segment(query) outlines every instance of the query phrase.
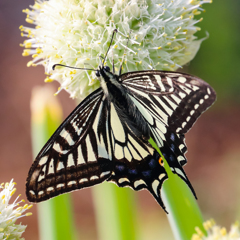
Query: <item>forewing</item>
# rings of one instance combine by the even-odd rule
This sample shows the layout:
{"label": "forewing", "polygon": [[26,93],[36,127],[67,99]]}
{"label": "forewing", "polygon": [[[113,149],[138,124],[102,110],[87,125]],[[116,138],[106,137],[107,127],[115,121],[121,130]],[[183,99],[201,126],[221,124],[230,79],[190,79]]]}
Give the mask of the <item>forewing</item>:
{"label": "forewing", "polygon": [[154,71],[145,71],[141,72],[135,72],[123,74],[120,78],[124,86],[128,89],[130,97],[142,114],[150,126],[153,137],[169,164],[173,172],[179,175],[189,186],[195,194],[191,185],[187,177],[182,168],[186,161],[184,154],[187,149],[184,140],[184,135],[192,126],[197,119],[215,100],[216,96],[214,90],[204,81],[196,77],[183,73]]}
{"label": "forewing", "polygon": [[123,83],[133,94],[137,94],[139,98],[146,99],[145,104],[152,102],[152,105],[158,107],[160,119],[168,126],[168,129],[180,134],[185,134],[190,129],[197,119],[206,109],[212,105],[216,98],[215,92],[210,85],[199,78],[188,74],[175,72],[159,71],[141,71],[139,72],[132,72],[121,75],[120,78]]}
{"label": "forewing", "polygon": [[105,98],[101,89],[97,89],[82,102],[75,109],[56,131],[43,148],[36,158],[29,172],[26,185],[26,194],[29,201],[38,202],[45,200],[63,193],[90,186],[101,182],[105,180],[111,175],[112,167],[112,150],[108,140],[109,138],[108,131],[106,131],[106,123],[103,118],[107,111],[107,104]]}

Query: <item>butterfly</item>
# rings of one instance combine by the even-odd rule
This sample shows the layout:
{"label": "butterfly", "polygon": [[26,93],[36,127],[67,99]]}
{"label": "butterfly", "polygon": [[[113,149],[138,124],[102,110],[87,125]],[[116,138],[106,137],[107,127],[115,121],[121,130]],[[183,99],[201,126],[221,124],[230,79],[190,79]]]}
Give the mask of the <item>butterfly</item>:
{"label": "butterfly", "polygon": [[194,190],[183,169],[187,161],[185,155],[187,149],[185,143],[185,135],[202,113],[214,103],[216,96],[215,92],[211,86],[199,78],[188,74],[177,72],[151,70],[131,72],[118,75],[110,71],[109,67],[104,65],[104,60],[96,72],[101,87],[94,91],[82,101],[64,121],[48,141],[37,156],[29,171],[26,184],[26,194],[29,201],[34,202],[40,202],[64,193],[98,184],[104,181],[110,181],[115,183],[120,187],[128,186],[135,190],[147,189],[165,211],[165,207],[161,198],[161,188],[163,183],[168,177],[159,153],[152,146],[148,141],[151,137],[162,152],[172,171],[185,181],[195,195]]}

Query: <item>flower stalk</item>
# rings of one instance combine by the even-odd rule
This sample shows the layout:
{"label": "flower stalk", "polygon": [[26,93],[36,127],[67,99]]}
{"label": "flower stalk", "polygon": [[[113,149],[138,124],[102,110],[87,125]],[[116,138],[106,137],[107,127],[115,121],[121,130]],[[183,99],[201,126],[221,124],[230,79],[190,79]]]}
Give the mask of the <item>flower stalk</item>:
{"label": "flower stalk", "polygon": [[[62,115],[62,111],[60,105],[57,100],[53,95],[54,91],[48,86],[41,88],[39,87],[34,89],[32,94],[31,105],[32,118],[31,122],[32,126],[32,142],[33,152],[35,156],[57,128],[61,122]],[[74,228],[73,214],[71,209],[72,203],[70,194],[64,194],[44,202],[38,204],[38,213],[40,240],[44,240],[48,239],[55,240],[72,240],[76,239],[75,234],[76,232]]]}
{"label": "flower stalk", "polygon": [[164,162],[164,167],[168,175],[168,179],[163,183],[162,192],[162,198],[168,212],[168,219],[174,234],[176,240],[182,240],[191,239],[191,238],[195,231],[195,228],[198,227],[202,232],[207,233],[203,227],[203,218],[201,212],[194,196],[189,188],[186,184],[182,179],[172,172],[166,160],[159,149],[155,142],[150,138],[149,142],[158,152],[162,158]]}

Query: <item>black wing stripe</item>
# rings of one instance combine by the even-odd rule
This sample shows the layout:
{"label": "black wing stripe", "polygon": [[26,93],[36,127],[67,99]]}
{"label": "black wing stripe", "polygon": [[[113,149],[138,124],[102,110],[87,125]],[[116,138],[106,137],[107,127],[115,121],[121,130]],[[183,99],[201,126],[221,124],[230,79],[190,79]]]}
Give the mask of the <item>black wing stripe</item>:
{"label": "black wing stripe", "polygon": [[[99,156],[103,153],[98,149],[101,145],[95,131],[98,126],[100,114],[98,109],[102,109],[104,98],[102,90],[98,89],[83,101],[70,115],[67,119],[58,129],[53,135],[39,154],[36,159],[30,170],[26,185],[27,189],[26,193],[29,200],[33,202],[37,202],[42,201],[63,193],[90,186],[101,182],[107,179],[111,175],[112,169],[112,165],[107,156]],[[103,129],[100,135],[101,137],[104,131]],[[105,146],[103,143],[103,149]],[[110,147],[108,143],[108,149]]]}
{"label": "black wing stripe", "polygon": [[[148,70],[144,72],[140,72],[126,74],[122,77],[123,85],[128,86],[130,93],[135,100],[135,104],[143,114],[151,129],[155,141],[160,148],[168,163],[173,172],[175,173],[185,181],[196,196],[194,191],[182,167],[187,161],[184,154],[187,150],[184,140],[184,134],[189,130],[201,113],[207,109],[215,100],[215,93],[211,87],[200,79],[186,74],[178,73],[151,71],[153,75],[151,84],[147,82],[144,87],[148,90],[141,93],[135,76],[137,76],[140,80],[142,75],[148,74]],[[151,86],[153,83],[161,89],[160,93],[156,94],[155,89]],[[131,85],[132,77],[134,80],[134,85]],[[156,187],[153,195],[159,190]],[[138,83],[142,86],[142,81]],[[149,84],[149,89],[146,85]]]}

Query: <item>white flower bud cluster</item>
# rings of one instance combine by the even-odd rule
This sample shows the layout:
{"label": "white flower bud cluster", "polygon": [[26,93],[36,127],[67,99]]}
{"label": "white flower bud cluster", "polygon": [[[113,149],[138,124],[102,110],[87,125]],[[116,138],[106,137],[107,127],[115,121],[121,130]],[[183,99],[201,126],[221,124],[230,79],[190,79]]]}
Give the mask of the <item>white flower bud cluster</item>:
{"label": "white flower bud cluster", "polygon": [[[193,59],[199,48],[202,40],[197,40],[194,34],[201,29],[195,25],[203,18],[194,18],[203,11],[202,4],[211,2],[211,0],[178,0],[174,1],[170,0],[81,0],[52,0],[46,1],[40,0],[36,0],[34,5],[27,9],[23,10],[27,15],[26,21],[31,24],[35,24],[35,28],[20,26],[22,32],[22,36],[28,38],[21,46],[26,47],[22,56],[27,56],[32,55],[33,60],[28,62],[28,66],[44,65],[45,71],[48,76],[45,80],[47,83],[57,79],[61,86],[59,90],[64,89],[69,92],[72,98],[83,98],[99,86],[99,82],[95,76],[95,71],[79,70],[74,70],[69,68],[59,67],[52,71],[52,65],[59,63],[74,67],[92,68],[97,69],[100,62],[99,56],[104,56],[108,47],[114,29],[118,30],[108,57],[106,64],[110,66],[114,60],[115,67],[119,69],[126,48],[123,66],[123,72],[152,69],[165,70],[175,70]],[[126,49],[127,39],[130,34],[130,40]]]}

